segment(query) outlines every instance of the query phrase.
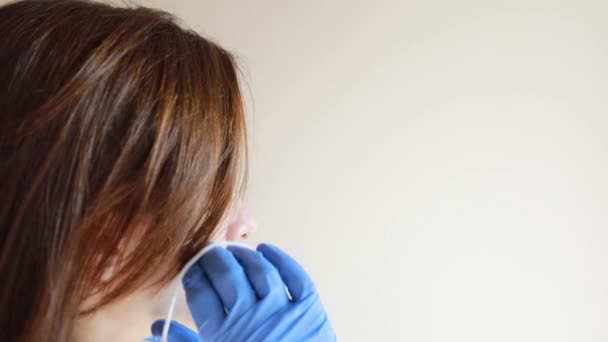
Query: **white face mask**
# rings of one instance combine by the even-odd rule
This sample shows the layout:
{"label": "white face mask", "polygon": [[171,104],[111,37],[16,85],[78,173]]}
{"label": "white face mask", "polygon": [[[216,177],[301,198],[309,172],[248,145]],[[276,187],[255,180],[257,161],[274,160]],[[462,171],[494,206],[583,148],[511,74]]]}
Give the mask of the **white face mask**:
{"label": "white face mask", "polygon": [[166,315],[162,333],[161,342],[168,342],[168,333],[171,321],[174,315],[176,306],[187,307],[185,292],[182,285],[182,280],[184,275],[189,268],[207,252],[215,247],[239,246],[251,249],[252,248],[242,243],[225,241],[218,241],[210,244],[205,247],[189,260],[179,273],[175,281],[172,282],[171,289],[172,294],[168,310]]}

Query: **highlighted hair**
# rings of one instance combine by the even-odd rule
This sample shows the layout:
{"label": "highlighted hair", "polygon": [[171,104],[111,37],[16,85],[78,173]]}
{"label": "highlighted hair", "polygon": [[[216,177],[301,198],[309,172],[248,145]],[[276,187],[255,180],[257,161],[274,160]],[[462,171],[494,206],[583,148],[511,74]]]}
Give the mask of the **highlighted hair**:
{"label": "highlighted hair", "polygon": [[[144,286],[163,286],[209,239],[222,223],[230,207],[239,200],[245,186],[247,165],[246,126],[234,57],[221,47],[178,25],[169,13],[142,7],[123,8],[80,0],[28,1],[13,2],[0,8],[0,189],[0,273],[2,277],[0,296],[0,328],[5,340],[69,340],[77,317],[123,297]],[[91,303],[83,312],[83,302]]]}

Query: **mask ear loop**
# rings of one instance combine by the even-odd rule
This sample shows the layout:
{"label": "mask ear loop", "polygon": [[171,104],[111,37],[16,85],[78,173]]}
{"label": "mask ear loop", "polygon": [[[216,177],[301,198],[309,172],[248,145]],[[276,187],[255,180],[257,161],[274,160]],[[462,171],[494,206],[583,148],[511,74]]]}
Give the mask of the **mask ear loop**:
{"label": "mask ear loop", "polygon": [[224,248],[228,246],[238,246],[247,248],[251,249],[252,248],[242,243],[232,242],[223,241],[221,242],[215,242],[208,245],[201,250],[193,257],[189,260],[179,273],[178,276],[179,281],[175,284],[168,311],[166,315],[165,320],[162,331],[161,342],[168,342],[168,334],[171,320],[172,320],[177,299],[182,281],[185,274],[190,267],[194,264],[205,254],[212,249],[216,247],[220,247]]}

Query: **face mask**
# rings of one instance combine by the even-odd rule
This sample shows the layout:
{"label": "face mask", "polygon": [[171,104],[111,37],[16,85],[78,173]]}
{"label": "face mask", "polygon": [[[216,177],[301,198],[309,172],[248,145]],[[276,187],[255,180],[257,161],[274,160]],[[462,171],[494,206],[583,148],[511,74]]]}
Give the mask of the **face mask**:
{"label": "face mask", "polygon": [[181,307],[187,307],[186,298],[182,284],[182,280],[187,270],[208,251],[218,246],[224,247],[231,246],[239,246],[251,249],[252,248],[241,243],[224,241],[220,241],[209,244],[190,259],[179,273],[176,279],[173,283],[170,290],[172,294],[169,306],[165,318],[161,340],[163,342],[168,342],[167,338],[171,320],[172,320],[175,313],[175,309],[178,304]]}

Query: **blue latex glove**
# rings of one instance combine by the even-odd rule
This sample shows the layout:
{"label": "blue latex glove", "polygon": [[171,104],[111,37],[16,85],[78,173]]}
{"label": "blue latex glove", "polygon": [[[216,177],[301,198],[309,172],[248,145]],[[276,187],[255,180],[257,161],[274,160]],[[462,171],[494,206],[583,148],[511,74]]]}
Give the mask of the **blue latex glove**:
{"label": "blue latex glove", "polygon": [[[169,331],[169,342],[229,341],[233,342],[248,341],[336,341],[336,337],[312,280],[297,262],[277,247],[266,244],[262,244],[257,247],[257,252],[244,247],[230,246],[226,248],[216,247],[204,254],[185,274],[183,282],[189,307],[198,329],[198,334],[172,320]],[[160,342],[164,320],[153,323],[152,332]]]}

